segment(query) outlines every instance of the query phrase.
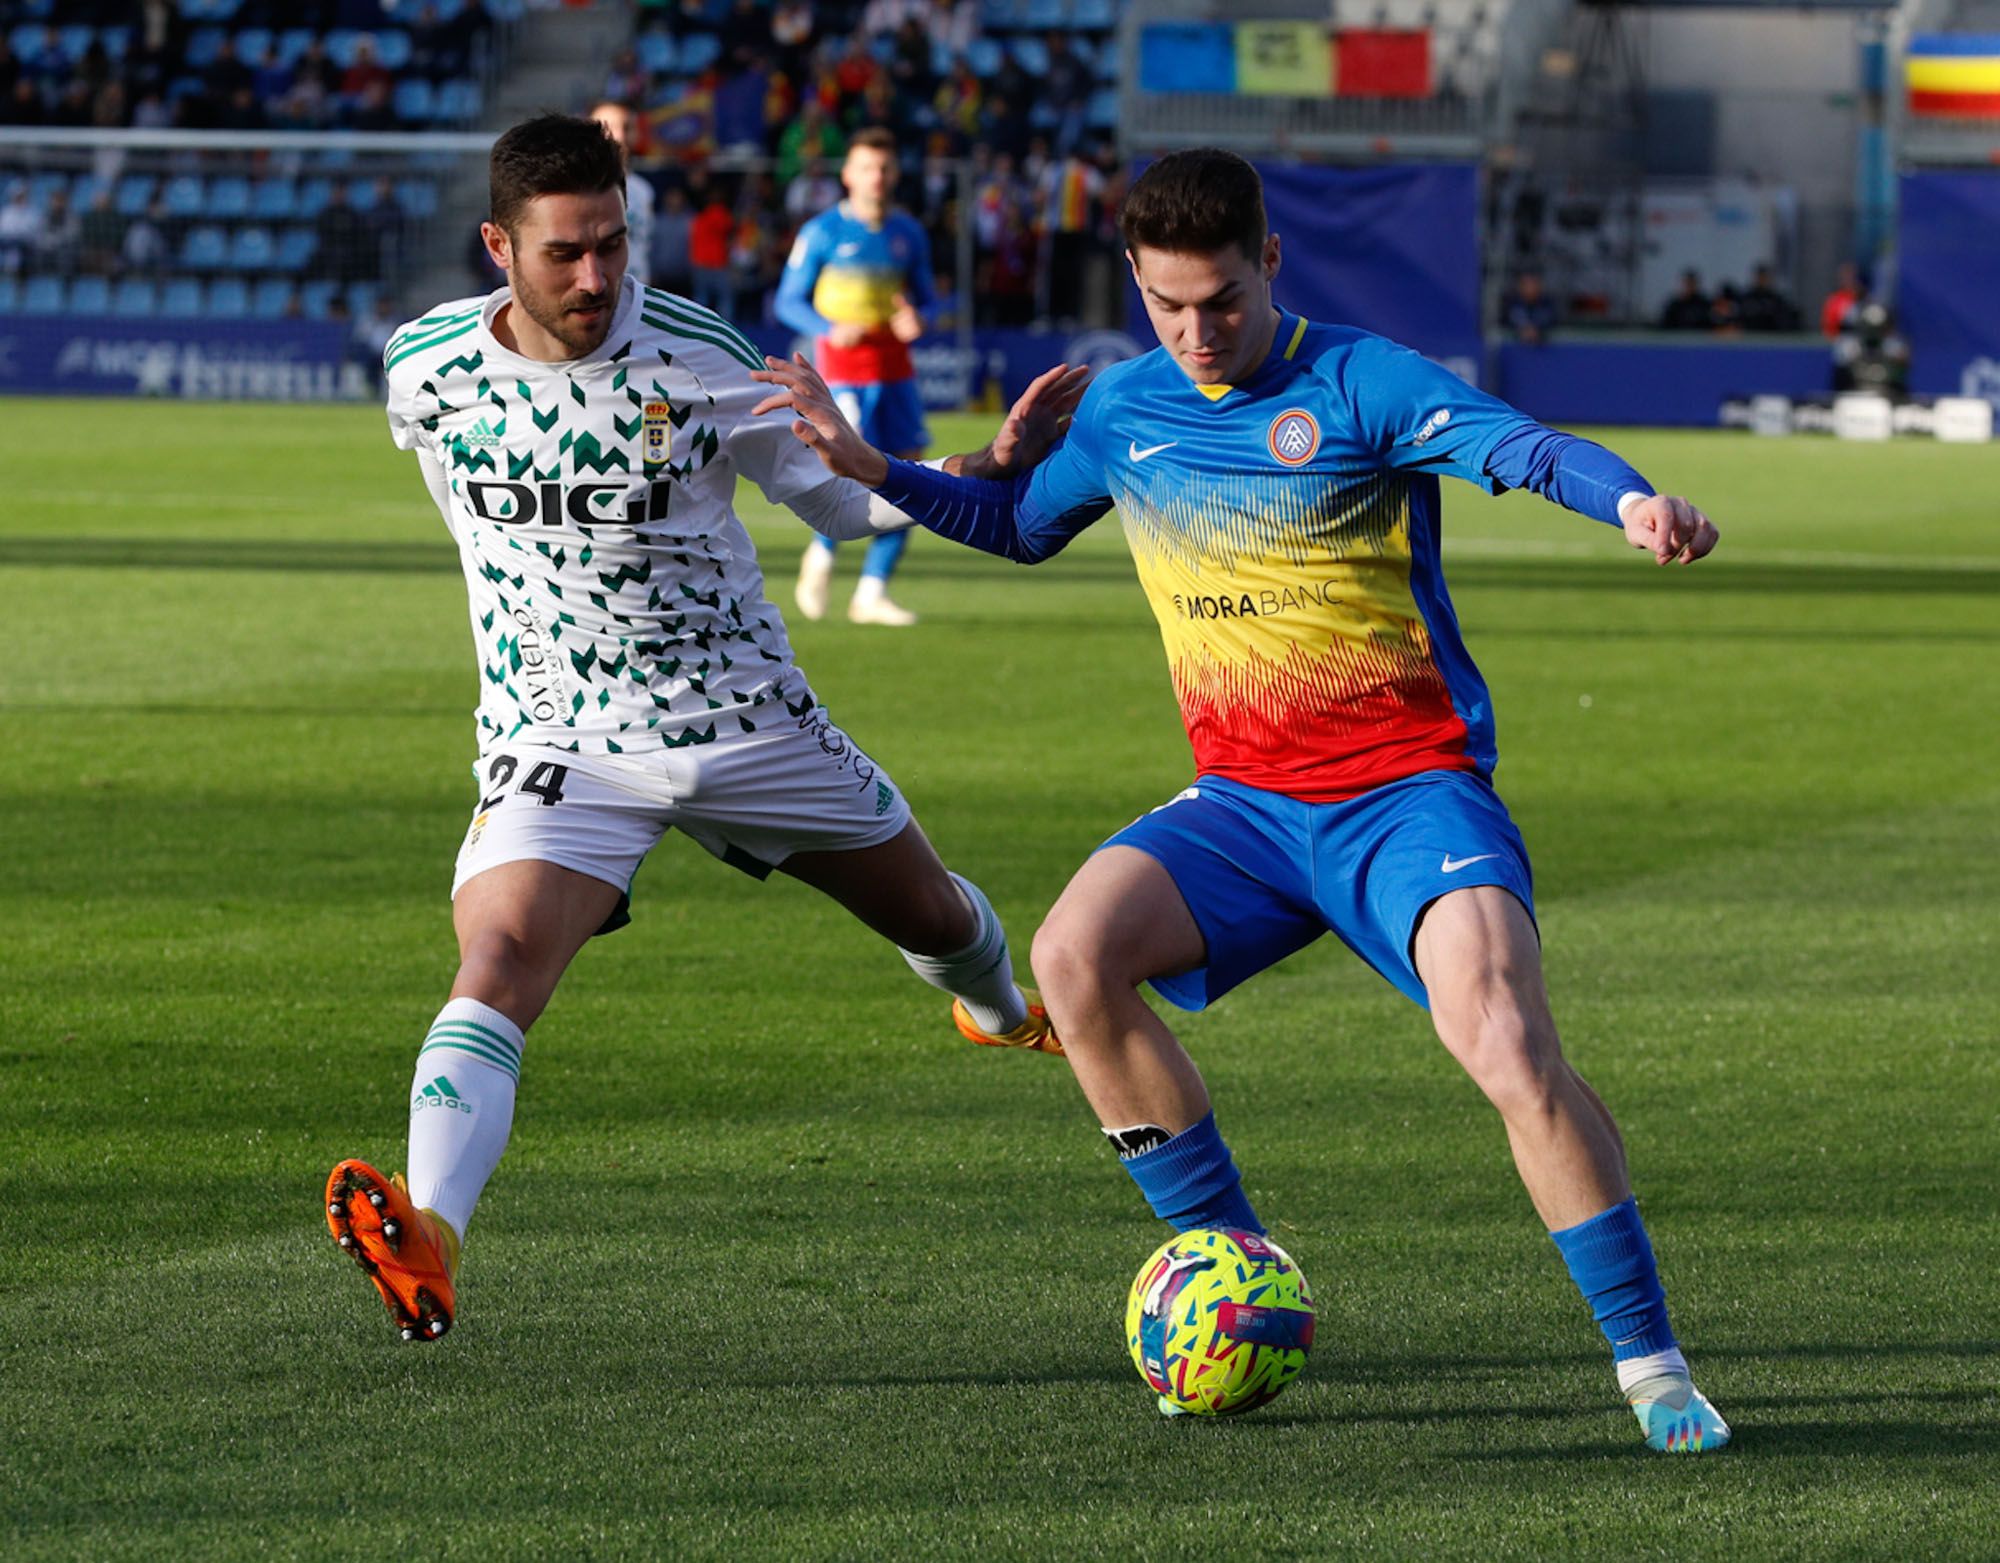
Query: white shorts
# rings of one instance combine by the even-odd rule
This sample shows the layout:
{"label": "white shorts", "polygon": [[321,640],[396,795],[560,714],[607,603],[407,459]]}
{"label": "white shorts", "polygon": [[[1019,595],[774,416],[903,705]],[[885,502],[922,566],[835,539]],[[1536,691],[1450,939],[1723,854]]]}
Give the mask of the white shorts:
{"label": "white shorts", "polygon": [[[718,858],[761,879],[798,851],[863,849],[892,839],[911,821],[911,811],[894,781],[817,707],[797,723],[640,757],[579,755],[543,746],[501,747],[478,762],[482,792],[456,862],[452,894],[484,870],[516,860],[546,861],[600,879],[626,893],[644,857],[669,828],[677,828]],[[629,922],[626,898],[601,932]]]}

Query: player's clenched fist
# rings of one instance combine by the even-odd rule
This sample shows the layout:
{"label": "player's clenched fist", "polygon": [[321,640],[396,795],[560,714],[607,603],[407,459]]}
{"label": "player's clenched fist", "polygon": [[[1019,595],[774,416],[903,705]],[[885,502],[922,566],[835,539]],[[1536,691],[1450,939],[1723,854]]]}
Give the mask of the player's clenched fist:
{"label": "player's clenched fist", "polygon": [[1711,552],[1720,538],[1717,529],[1703,513],[1683,497],[1656,495],[1632,499],[1620,507],[1624,533],[1633,547],[1652,552],[1658,564],[1678,563],[1689,564]]}

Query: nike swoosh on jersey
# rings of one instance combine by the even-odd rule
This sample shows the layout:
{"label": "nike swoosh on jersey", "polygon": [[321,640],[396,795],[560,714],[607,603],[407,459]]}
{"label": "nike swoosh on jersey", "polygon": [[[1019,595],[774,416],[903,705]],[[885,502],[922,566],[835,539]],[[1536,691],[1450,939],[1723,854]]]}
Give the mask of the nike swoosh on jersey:
{"label": "nike swoosh on jersey", "polygon": [[1474,864],[1499,857],[1498,853],[1491,853],[1455,860],[1448,853],[1441,863],[1441,871],[1446,874],[1451,874]]}
{"label": "nike swoosh on jersey", "polygon": [[1128,449],[1129,459],[1135,463],[1139,463],[1160,452],[1177,445],[1179,441],[1172,441],[1142,449],[1133,440]]}

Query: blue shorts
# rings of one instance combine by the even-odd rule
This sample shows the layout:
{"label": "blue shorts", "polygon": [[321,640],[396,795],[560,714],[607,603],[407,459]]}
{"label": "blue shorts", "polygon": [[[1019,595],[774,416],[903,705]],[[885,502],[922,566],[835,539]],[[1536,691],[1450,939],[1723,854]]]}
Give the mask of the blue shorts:
{"label": "blue shorts", "polygon": [[1151,978],[1155,991],[1180,1008],[1198,1011],[1247,979],[1331,931],[1409,998],[1428,1008],[1427,995],[1414,966],[1412,945],[1420,918],[1430,904],[1451,890],[1493,884],[1511,891],[1533,918],[1532,879],[1524,843],[1490,782],[1469,772],[1433,771],[1385,785],[1343,802],[1314,803],[1209,776],[1108,839],[1103,846],[1133,846],[1159,861],[1172,877],[1206,941],[1205,966],[1185,973]]}
{"label": "blue shorts", "polygon": [[855,385],[833,383],[829,386],[841,411],[870,444],[894,456],[925,450],[930,441],[916,379],[892,382]]}

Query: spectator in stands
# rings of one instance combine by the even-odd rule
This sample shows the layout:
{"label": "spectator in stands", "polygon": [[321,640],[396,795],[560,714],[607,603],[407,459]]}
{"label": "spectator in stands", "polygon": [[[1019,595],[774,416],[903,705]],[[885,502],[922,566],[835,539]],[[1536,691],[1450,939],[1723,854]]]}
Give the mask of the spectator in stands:
{"label": "spectator in stands", "polygon": [[948,51],[956,59],[963,59],[980,33],[977,0],[934,0],[925,19],[932,42]]}
{"label": "spectator in stands", "polygon": [[816,98],[806,100],[793,122],[786,127],[777,147],[775,172],[780,181],[789,184],[807,163],[817,161],[831,163],[846,154],[847,139]]}
{"label": "spectator in stands", "polygon": [[148,89],[142,92],[132,110],[130,124],[134,129],[161,129],[170,127],[173,119],[172,110],[158,90]]}
{"label": "spectator in stands", "polygon": [[626,102],[602,99],[591,108],[589,115],[618,146],[626,174],[626,214],[628,234],[628,272],[642,287],[649,282],[651,273],[652,238],[655,215],[655,191],[646,177],[632,170],[630,154],[636,115]]}
{"label": "spectator in stands", "polygon": [[79,264],[82,270],[97,275],[113,275],[117,270],[126,225],[116,211],[110,189],[104,188],[97,191],[81,221]]}
{"label": "spectator in stands", "polygon": [[487,56],[494,23],[484,0],[467,0],[448,24],[444,64],[446,74],[456,76],[476,74]]}
{"label": "spectator in stands", "polygon": [[693,281],[693,297],[697,303],[726,316],[731,313],[730,252],[736,226],[734,215],[719,186],[711,184],[704,191],[700,208],[692,222],[689,252]]}
{"label": "spectator in stands", "polygon": [[39,88],[31,77],[23,75],[16,79],[13,91],[0,114],[0,123],[18,126],[37,126],[44,123],[46,117]]}
{"label": "spectator in stands", "polygon": [[361,281],[374,281],[379,274],[379,251],[376,231],[351,202],[346,185],[337,183],[314,224],[317,240],[314,261],[317,274],[346,285]]}
{"label": "spectator in stands", "polygon": [[626,105],[639,102],[644,98],[647,86],[646,73],[640,65],[635,49],[628,47],[618,51],[607,71],[600,95],[600,103],[608,102]]}
{"label": "spectator in stands", "polygon": [[1716,334],[1728,336],[1740,335],[1744,329],[1741,294],[1732,283],[1725,282],[1719,286],[1717,293],[1711,301],[1711,325]]}
{"label": "spectator in stands", "polygon": [[290,67],[282,63],[275,43],[268,43],[254,66],[253,85],[258,101],[270,108],[283,102],[291,94],[296,75]]}
{"label": "spectator in stands", "polygon": [[91,91],[81,79],[72,79],[63,87],[48,114],[46,121],[50,126],[68,129],[82,129],[90,126],[93,105]]}
{"label": "spectator in stands", "polygon": [[1081,319],[1088,251],[1096,228],[1096,207],[1102,191],[1102,177],[1080,150],[1074,148],[1049,161],[1036,183],[1037,223],[1042,235],[1042,317],[1053,320],[1061,329],[1074,329]]}
{"label": "spectator in stands", "polygon": [[122,80],[114,79],[104,84],[94,97],[91,113],[91,124],[97,129],[117,129],[126,127],[131,118],[126,90]]}
{"label": "spectator in stands", "polygon": [[204,91],[217,111],[230,102],[240,90],[254,90],[255,72],[238,57],[233,34],[225,32],[221,36],[215,56],[203,74]]}
{"label": "spectator in stands", "polygon": [[936,118],[954,137],[956,146],[973,148],[975,152],[994,150],[979,137],[985,89],[966,60],[961,57],[956,59],[949,74],[940,82],[933,96],[932,105]]}
{"label": "spectator in stands", "polygon": [[794,83],[803,80],[815,40],[817,21],[812,0],[779,0],[771,15],[769,29],[770,42],[776,53],[776,65]]}
{"label": "spectator in stands", "polygon": [[121,259],[127,274],[149,277],[163,270],[169,258],[168,219],[164,199],[155,195],[143,214],[133,219],[125,230],[121,244]]}
{"label": "spectator in stands", "polygon": [[1040,97],[1058,116],[1055,144],[1058,151],[1072,151],[1081,140],[1085,126],[1085,113],[1093,85],[1091,72],[1074,50],[1068,33],[1057,30],[1047,34],[1048,62],[1042,80]]}
{"label": "spectator in stands", "polygon": [[1849,312],[1867,298],[1858,267],[1852,262],[1842,262],[1837,270],[1835,287],[1821,304],[1820,327],[1822,335],[1831,340],[1839,337]]}
{"label": "spectator in stands", "polygon": [[58,189],[52,194],[41,218],[39,231],[36,235],[32,263],[38,271],[65,275],[76,269],[81,245],[81,221],[71,205],[67,191]]}
{"label": "spectator in stands", "polygon": [[765,52],[768,35],[767,20],[760,0],[735,0],[717,30],[722,48],[722,60],[734,71],[748,71],[761,60]]}
{"label": "spectator in stands", "polygon": [[171,81],[180,74],[186,46],[187,25],[175,0],[138,0],[134,25],[127,51],[126,62],[137,86],[157,88],[164,94]]}
{"label": "spectator in stands", "polygon": [[288,106],[289,116],[303,124],[316,126],[330,123],[340,79],[339,69],[327,54],[322,40],[314,38],[294,64],[294,83]]}
{"label": "spectator in stands", "polygon": [[0,273],[13,275],[25,270],[40,228],[40,218],[32,203],[26,182],[16,180],[9,188],[6,204],[0,207]]}
{"label": "spectator in stands", "polygon": [[651,244],[650,271],[656,285],[674,294],[689,295],[694,282],[689,256],[694,215],[683,187],[672,183],[660,196],[656,212]]}
{"label": "spectator in stands", "polygon": [[1833,383],[1836,391],[1871,391],[1898,401],[1908,397],[1911,350],[1906,339],[1897,331],[1891,310],[1878,301],[1864,299],[1847,313],[1833,347]]}
{"label": "spectator in stands", "polygon": [[1698,272],[1691,269],[1683,272],[1678,289],[1664,306],[1659,324],[1661,329],[1673,331],[1708,330],[1712,323],[1712,303],[1702,289]]}
{"label": "spectator in stands", "polygon": [[351,100],[352,106],[347,118],[347,125],[354,130],[368,132],[389,132],[400,128],[395,111],[392,90],[392,80],[370,79],[358,98]]}
{"label": "spectator in stands", "polygon": [[1511,336],[1524,343],[1541,344],[1557,324],[1557,311],[1553,300],[1546,295],[1540,273],[1527,269],[1519,274],[1501,305],[1502,324]]}
{"label": "spectator in stands", "polygon": [[4,30],[0,30],[0,99],[11,97],[21,74],[19,59],[12,50],[10,38]]}
{"label": "spectator in stands", "polygon": [[929,35],[919,16],[906,16],[894,33],[892,55],[888,65],[888,73],[893,89],[899,97],[913,104],[927,101],[934,91],[936,82],[932,67],[932,49]]}
{"label": "spectator in stands", "polygon": [[340,89],[342,95],[353,100],[365,100],[373,89],[380,87],[385,97],[393,90],[394,76],[378,59],[372,38],[364,35],[355,42],[352,62],[341,76]]}
{"label": "spectator in stands", "polygon": [[1750,288],[1742,295],[1741,316],[1744,329],[1755,332],[1781,332],[1798,330],[1801,322],[1798,306],[1777,290],[1770,266],[1760,264],[1755,269]]}
{"label": "spectator in stands", "polygon": [[237,89],[216,115],[215,124],[217,128],[234,132],[250,132],[267,128],[268,121],[260,101],[253,88],[246,86]]}
{"label": "spectator in stands", "polygon": [[439,79],[464,74],[464,61],[459,57],[453,29],[440,15],[436,5],[426,1],[409,23],[411,70],[429,79]]}
{"label": "spectator in stands", "polygon": [[824,160],[814,157],[786,186],[784,201],[785,216],[793,227],[797,227],[837,203],[842,197],[841,184]]}

